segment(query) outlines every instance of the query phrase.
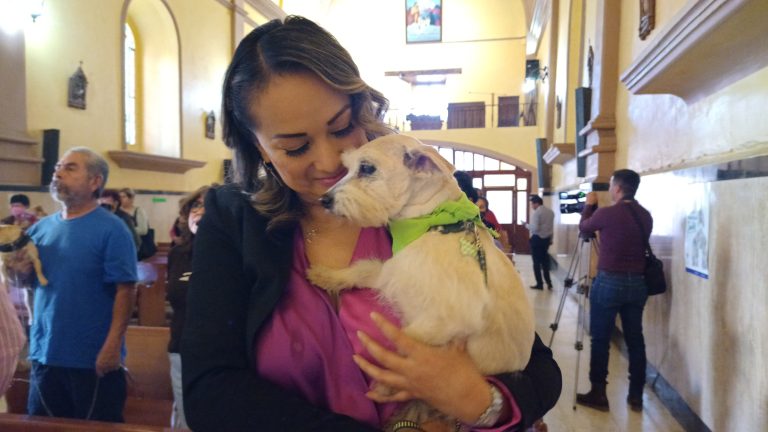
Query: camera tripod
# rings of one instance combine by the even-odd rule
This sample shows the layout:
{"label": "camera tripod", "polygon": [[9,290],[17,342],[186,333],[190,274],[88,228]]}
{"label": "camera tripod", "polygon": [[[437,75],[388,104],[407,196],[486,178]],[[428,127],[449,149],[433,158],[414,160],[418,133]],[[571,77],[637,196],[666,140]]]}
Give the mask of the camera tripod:
{"label": "camera tripod", "polygon": [[[598,240],[594,234],[580,233],[578,242],[573,252],[567,274],[564,283],[564,288],[560,300],[555,320],[549,327],[553,330],[548,346],[551,348],[562,314],[569,289],[575,285],[576,289],[578,309],[577,319],[576,338],[574,346],[577,352],[575,375],[575,383],[573,393],[573,409],[576,410],[576,397],[578,384],[580,360],[580,355],[583,348],[583,342],[586,317],[586,299],[593,279],[590,275],[592,253],[597,254],[599,250]],[[583,257],[586,252],[587,258],[582,262]]]}

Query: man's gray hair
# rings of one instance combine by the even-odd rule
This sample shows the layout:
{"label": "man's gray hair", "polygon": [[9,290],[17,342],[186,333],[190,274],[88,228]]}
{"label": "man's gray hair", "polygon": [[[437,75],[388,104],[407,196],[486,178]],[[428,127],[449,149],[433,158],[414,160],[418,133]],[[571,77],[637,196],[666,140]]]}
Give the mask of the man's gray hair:
{"label": "man's gray hair", "polygon": [[86,168],[90,176],[100,176],[103,180],[99,188],[94,193],[94,197],[98,199],[99,198],[107,183],[109,172],[109,166],[106,160],[101,156],[89,148],[80,146],[72,148],[66,151],[62,158],[64,158],[67,154],[74,153],[80,154],[86,156]]}

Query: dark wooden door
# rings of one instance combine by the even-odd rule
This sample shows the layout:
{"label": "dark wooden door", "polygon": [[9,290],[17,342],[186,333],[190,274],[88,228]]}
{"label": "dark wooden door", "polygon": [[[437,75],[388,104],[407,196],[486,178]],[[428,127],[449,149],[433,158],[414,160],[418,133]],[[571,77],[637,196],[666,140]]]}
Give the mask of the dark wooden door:
{"label": "dark wooden door", "polygon": [[514,170],[503,170],[494,172],[484,171],[474,171],[470,174],[477,179],[482,179],[481,193],[488,199],[489,207],[495,214],[507,236],[511,253],[530,254],[530,248],[528,238],[528,231],[521,222],[528,222],[529,214],[529,201],[532,172],[516,167]]}

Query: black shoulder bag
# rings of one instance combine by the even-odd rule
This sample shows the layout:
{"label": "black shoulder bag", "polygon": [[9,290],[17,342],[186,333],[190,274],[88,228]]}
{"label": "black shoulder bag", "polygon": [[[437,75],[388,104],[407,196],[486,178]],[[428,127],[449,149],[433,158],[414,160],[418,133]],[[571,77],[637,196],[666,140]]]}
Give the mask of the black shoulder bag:
{"label": "black shoulder bag", "polygon": [[643,226],[637,213],[630,203],[628,207],[640,230],[645,244],[645,253],[646,265],[644,273],[646,285],[647,285],[648,295],[655,295],[664,293],[667,288],[666,280],[663,268],[663,263],[653,253]]}

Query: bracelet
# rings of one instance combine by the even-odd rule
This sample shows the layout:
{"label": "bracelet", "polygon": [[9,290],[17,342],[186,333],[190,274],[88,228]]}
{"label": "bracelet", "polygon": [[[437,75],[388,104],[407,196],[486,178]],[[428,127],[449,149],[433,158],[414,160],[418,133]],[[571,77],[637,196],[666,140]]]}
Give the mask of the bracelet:
{"label": "bracelet", "polygon": [[394,424],[393,428],[393,432],[398,432],[404,429],[409,429],[424,432],[424,431],[420,426],[420,424],[409,420],[400,420]]}
{"label": "bracelet", "polygon": [[474,427],[479,427],[486,428],[495,425],[502,413],[504,402],[504,397],[495,385],[489,383],[489,387],[491,394],[491,402],[488,407],[472,425]]}

